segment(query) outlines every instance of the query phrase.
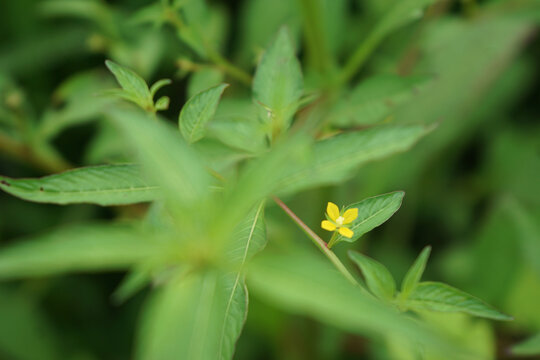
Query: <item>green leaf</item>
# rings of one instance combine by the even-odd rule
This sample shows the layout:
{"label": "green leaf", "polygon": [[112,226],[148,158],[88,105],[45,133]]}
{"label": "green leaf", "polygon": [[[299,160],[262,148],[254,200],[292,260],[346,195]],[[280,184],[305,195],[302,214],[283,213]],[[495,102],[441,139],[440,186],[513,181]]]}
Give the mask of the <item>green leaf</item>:
{"label": "green leaf", "polygon": [[253,95],[256,101],[260,103],[266,110],[270,112],[271,117],[278,119],[284,125],[288,124],[290,118],[296,111],[298,103],[303,91],[303,81],[301,67],[295,55],[295,51],[287,30],[283,26],[278,33],[276,38],[266,51],[263,56],[257,68],[253,82]]}
{"label": "green leaf", "polygon": [[179,116],[179,124],[180,130],[185,139],[190,143],[200,140],[206,134],[206,124],[213,118],[221,96],[228,84],[220,84],[197,94],[188,100],[182,109]]}
{"label": "green leaf", "polygon": [[418,346],[417,341],[438,353],[448,351],[450,355],[459,352],[459,348],[451,345],[431,331],[387,305],[370,297],[359,287],[353,285],[334,269],[328,261],[302,249],[283,254],[277,254],[266,251],[254,258],[251,263],[247,274],[248,284],[251,292],[260,299],[274,306],[278,306],[289,312],[308,316],[346,331],[377,338],[381,335],[393,334],[414,346]]}
{"label": "green leaf", "polygon": [[166,96],[163,96],[156,101],[155,105],[155,109],[159,111],[163,110],[167,110],[169,106],[170,100],[170,98]]}
{"label": "green leaf", "polygon": [[4,280],[28,277],[45,276],[77,271],[105,271],[125,269],[137,263],[151,258],[161,253],[166,254],[163,246],[149,238],[148,234],[144,234],[129,226],[80,225],[65,228],[26,240],[22,240],[0,251],[0,279]]}
{"label": "green leaf", "polygon": [[512,347],[512,353],[516,355],[527,356],[540,355],[540,333],[539,333]]}
{"label": "green leaf", "polygon": [[351,239],[340,235],[338,235],[336,242],[346,241],[347,242],[353,242],[360,238],[364,234],[387,221],[400,207],[405,194],[402,190],[390,193],[376,196],[365,199],[357,203],[352,204],[346,207],[346,209],[358,208],[358,217],[348,226],[354,233]]}
{"label": "green leaf", "polygon": [[382,300],[392,300],[394,296],[396,288],[395,280],[393,278],[391,274],[384,265],[358,252],[349,251],[349,256],[361,269],[369,289],[372,293]]}
{"label": "green leaf", "polygon": [[424,272],[426,265],[428,259],[431,251],[431,246],[426,246],[422,251],[406,274],[402,282],[401,292],[401,296],[406,299],[409,294],[415,289],[421,278]]}
{"label": "green leaf", "polygon": [[387,156],[407,150],[433,129],[418,125],[404,125],[402,126],[379,126],[363,131],[348,133],[323,140],[315,144],[311,158],[306,164],[289,169],[287,175],[280,180],[279,189],[280,194],[287,194],[308,188],[324,185],[337,184],[349,178],[359,166],[367,162],[381,159]]}
{"label": "green leaf", "polygon": [[382,38],[398,28],[405,25],[410,22],[418,19],[423,16],[423,9],[437,0],[405,0],[394,3],[396,4],[388,11],[386,12],[384,16],[374,29],[373,32],[377,37]]}
{"label": "green leaf", "polygon": [[235,348],[235,344],[240,335],[247,316],[248,306],[248,295],[243,270],[246,264],[253,256],[264,248],[266,244],[266,232],[264,220],[264,202],[261,202],[246,218],[237,228],[230,246],[225,252],[228,259],[240,270],[228,276],[233,277],[227,292],[226,307],[224,314],[224,322],[220,332],[219,351],[218,349],[219,359],[223,360],[232,359]]}
{"label": "green leaf", "polygon": [[[245,308],[240,306],[234,309],[235,315],[231,317],[230,313],[231,309],[227,310],[231,293],[233,303],[238,302],[246,304],[246,291],[243,281],[235,285],[235,277],[231,274],[223,274],[213,271],[202,273],[192,273],[182,278],[171,281],[155,294],[147,308],[143,318],[138,345],[137,359],[146,360],[188,359],[193,360],[220,359],[231,359],[234,348],[234,343],[245,318]],[[235,324],[227,322],[233,317]],[[230,317],[225,318],[228,310]]]}
{"label": "green leaf", "polygon": [[133,71],[125,67],[119,65],[109,60],[108,59],[105,63],[108,69],[111,71],[122,88],[129,97],[142,108],[146,110],[152,109],[153,105],[153,99],[146,83],[140,76]]}
{"label": "green leaf", "polygon": [[173,82],[169,79],[161,79],[154,83],[150,88],[150,95],[152,99],[153,99],[156,93],[163,87],[172,83]]}
{"label": "green leaf", "polygon": [[0,188],[8,193],[26,200],[35,202],[61,204],[88,203],[106,206],[130,204],[155,200],[160,197],[160,192],[157,186],[144,180],[140,172],[140,166],[131,164],[106,165],[80,168],[49,176],[33,179],[13,179],[0,176]]}
{"label": "green leaf", "polygon": [[137,109],[113,109],[108,112],[112,119],[140,159],[142,169],[149,179],[161,188],[167,208],[174,214],[175,222],[185,231],[181,234],[193,240],[200,237],[200,229],[207,229],[212,219],[207,216],[209,209],[208,201],[210,194],[211,179],[202,161],[196,152],[185,143],[177,129],[167,123],[153,119],[150,115]]}
{"label": "green leaf", "polygon": [[226,258],[236,267],[242,268],[246,263],[251,258],[265,247],[267,242],[264,215],[264,200],[252,210],[249,213],[237,227],[232,239],[225,252],[226,254]]}
{"label": "green leaf", "polygon": [[343,127],[347,127],[363,125],[372,125],[380,122],[384,120],[399,106],[412,99],[429,80],[429,77],[423,76],[400,77],[399,75],[379,75],[368,78],[362,82],[336,104],[330,115],[330,122],[336,126]]}
{"label": "green leaf", "polygon": [[492,307],[481,300],[460,290],[443,283],[435,282],[420,282],[406,300],[406,304],[413,310],[427,310],[445,312],[463,312],[471,315],[498,320],[512,320],[512,317],[502,313]]}

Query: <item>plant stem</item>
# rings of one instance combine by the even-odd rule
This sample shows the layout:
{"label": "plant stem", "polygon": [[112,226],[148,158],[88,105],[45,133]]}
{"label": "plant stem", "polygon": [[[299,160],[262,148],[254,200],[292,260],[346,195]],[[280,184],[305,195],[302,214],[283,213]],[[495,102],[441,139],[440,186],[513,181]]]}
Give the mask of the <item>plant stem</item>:
{"label": "plant stem", "polygon": [[300,3],[304,20],[304,31],[308,53],[310,61],[315,68],[322,73],[325,74],[330,70],[332,64],[323,27],[322,20],[322,11],[320,7],[320,1],[316,0],[300,0]]}
{"label": "plant stem", "polygon": [[375,29],[374,31],[370,32],[366,39],[362,42],[351,56],[339,74],[337,78],[337,85],[341,86],[348,82],[362,67],[371,54],[376,48],[379,44],[382,39],[380,32]]}
{"label": "plant stem", "polygon": [[[246,72],[242,69],[236,66],[230,62],[217,51],[203,39],[203,46],[209,60],[215,64],[220,69],[227,74],[236,79],[248,87],[251,86],[252,79],[251,75]],[[177,29],[178,33],[181,33],[186,26],[174,9],[167,9],[165,13],[168,21]]]}
{"label": "plant stem", "polygon": [[251,86],[252,79],[251,75],[246,72],[242,69],[236,66],[230,62],[219,53],[210,46],[204,44],[205,49],[207,53],[209,59],[219,68],[232,77],[241,82],[248,87]]}
{"label": "plant stem", "polygon": [[357,281],[347,269],[345,266],[335,254],[334,252],[329,249],[325,241],[323,240],[314,232],[289,208],[277,197],[273,197],[273,199],[284,211],[304,232],[307,236],[311,238],[314,243],[328,258],[334,265],[351,283],[355,285],[360,285]]}
{"label": "plant stem", "polygon": [[2,133],[0,133],[0,151],[10,155],[11,157],[30,164],[48,173],[54,173],[63,171],[71,168],[71,165],[63,159],[50,147],[44,144],[41,145],[39,151],[28,145],[13,139]]}

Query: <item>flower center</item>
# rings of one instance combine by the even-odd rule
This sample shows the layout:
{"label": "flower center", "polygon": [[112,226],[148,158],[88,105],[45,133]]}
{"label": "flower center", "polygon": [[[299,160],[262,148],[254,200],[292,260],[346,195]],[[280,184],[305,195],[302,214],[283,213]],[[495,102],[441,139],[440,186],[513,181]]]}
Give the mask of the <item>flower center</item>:
{"label": "flower center", "polygon": [[336,224],[341,226],[342,224],[343,226],[344,217],[340,216],[336,219]]}

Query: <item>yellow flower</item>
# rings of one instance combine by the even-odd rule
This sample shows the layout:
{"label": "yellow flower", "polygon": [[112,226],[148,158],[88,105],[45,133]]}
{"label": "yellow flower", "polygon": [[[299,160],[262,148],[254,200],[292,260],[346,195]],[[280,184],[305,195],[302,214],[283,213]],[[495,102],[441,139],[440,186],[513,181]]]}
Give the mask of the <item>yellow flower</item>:
{"label": "yellow flower", "polygon": [[355,220],[358,216],[358,208],[347,209],[342,215],[337,205],[331,202],[328,202],[327,209],[327,220],[323,220],[321,224],[322,228],[328,231],[337,231],[343,236],[351,239],[354,234],[354,232],[345,225],[349,224]]}

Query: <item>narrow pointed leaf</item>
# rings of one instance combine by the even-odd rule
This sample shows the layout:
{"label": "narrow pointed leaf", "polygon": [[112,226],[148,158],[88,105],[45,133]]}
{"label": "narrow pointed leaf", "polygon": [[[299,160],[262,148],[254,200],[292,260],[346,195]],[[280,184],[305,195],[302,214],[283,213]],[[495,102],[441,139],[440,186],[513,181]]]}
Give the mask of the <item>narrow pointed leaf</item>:
{"label": "narrow pointed leaf", "polygon": [[123,164],[121,165],[109,165],[88,167],[71,170],[61,173],[40,178],[28,179],[13,179],[0,176],[0,188],[13,195],[29,201],[59,204],[86,203],[96,204],[105,206],[130,204],[154,200],[160,197],[160,192],[158,186],[145,180],[141,175],[139,165]]}
{"label": "narrow pointed leaf", "polygon": [[492,307],[481,300],[460,290],[443,283],[435,282],[423,282],[418,284],[408,298],[406,303],[411,309],[428,310],[444,312],[463,312],[471,315],[498,320],[512,320],[512,317],[502,313]]}
{"label": "narrow pointed leaf", "polygon": [[280,194],[287,194],[305,189],[323,185],[337,184],[352,176],[357,168],[367,162],[381,159],[390,155],[408,150],[421,138],[433,129],[419,125],[405,125],[401,126],[378,126],[364,131],[354,132],[336,136],[319,142],[315,144],[311,158],[307,160],[305,164],[289,169],[288,173],[280,180],[279,187]]}
{"label": "narrow pointed leaf", "polygon": [[412,292],[420,281],[425,269],[427,261],[429,257],[431,250],[431,246],[426,246],[422,251],[406,274],[403,280],[401,290],[401,295],[405,298]]}
{"label": "narrow pointed leaf", "polygon": [[[155,294],[146,309],[141,326],[136,359],[148,360],[188,359],[192,360],[225,359],[220,351],[222,339],[221,335],[225,322],[225,314],[227,310],[227,300],[235,283],[233,274],[223,274],[213,271],[202,273],[193,273],[181,279],[171,281]],[[243,284],[234,291],[234,301],[242,301],[246,296]],[[239,314],[243,318],[245,314]]]}
{"label": "narrow pointed leaf", "polygon": [[161,79],[154,83],[150,88],[150,94],[151,98],[154,98],[155,94],[163,87],[172,83],[173,82],[169,79]]}
{"label": "narrow pointed leaf", "polygon": [[368,257],[358,252],[350,251],[349,256],[360,268],[370,291],[379,298],[383,300],[392,300],[394,296],[396,287],[395,281],[390,273],[385,266],[375,260]]}
{"label": "narrow pointed leaf", "polygon": [[185,139],[190,143],[198,141],[205,135],[207,123],[213,118],[221,96],[228,84],[220,84],[197,94],[188,100],[182,109],[179,116],[179,124],[180,130]]}
{"label": "narrow pointed leaf", "polygon": [[253,82],[253,92],[255,100],[271,111],[273,115],[280,118],[286,123],[290,116],[296,111],[297,103],[301,96],[303,91],[303,80],[300,64],[296,57],[294,48],[287,30],[283,26],[278,33],[274,41],[265,52],[257,68]]}
{"label": "narrow pointed leaf", "polygon": [[146,234],[139,233],[136,229],[128,226],[119,226],[90,225],[86,226],[74,226],[55,231],[44,235],[25,240],[21,240],[13,245],[0,250],[0,279],[11,279],[27,277],[45,276],[76,271],[106,271],[124,269],[164,252],[164,248],[153,240]]}
{"label": "narrow pointed leaf", "polygon": [[239,337],[247,316],[248,306],[248,298],[247,289],[245,283],[245,277],[242,270],[251,257],[263,249],[266,244],[266,232],[264,220],[264,202],[261,202],[258,206],[253,209],[242,223],[239,224],[229,248],[226,251],[226,256],[233,265],[233,267],[238,267],[239,271],[235,272],[230,275],[232,280],[227,288],[226,295],[226,306],[224,316],[224,322],[219,335],[219,360],[232,359],[235,348],[235,344]]}
{"label": "narrow pointed leaf", "polygon": [[113,74],[124,91],[135,99],[138,105],[145,109],[152,105],[152,97],[145,81],[137,74],[133,71],[127,68],[117,64],[109,60],[108,59],[105,63],[107,67]]}
{"label": "narrow pointed leaf", "polygon": [[391,193],[380,195],[366,199],[354,204],[347,206],[346,209],[357,208],[358,210],[358,217],[348,226],[355,234],[350,238],[339,235],[337,242],[342,241],[353,242],[369,231],[387,221],[400,207],[405,193],[401,191],[397,191]]}

